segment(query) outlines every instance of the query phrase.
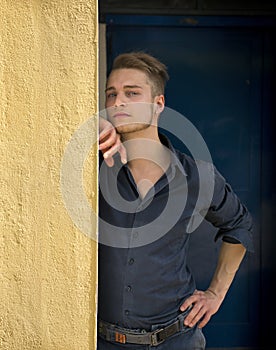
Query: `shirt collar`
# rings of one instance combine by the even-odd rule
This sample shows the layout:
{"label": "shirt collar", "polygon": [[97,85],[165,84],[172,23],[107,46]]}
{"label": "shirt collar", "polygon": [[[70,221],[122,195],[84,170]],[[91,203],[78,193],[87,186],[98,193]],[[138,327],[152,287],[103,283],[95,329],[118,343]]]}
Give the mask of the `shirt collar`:
{"label": "shirt collar", "polygon": [[168,137],[161,133],[159,133],[159,138],[162,144],[168,148],[171,152],[171,166],[180,170],[184,176],[187,176],[187,174],[184,168],[184,165],[180,163],[179,157],[176,150],[169,139],[168,138]]}
{"label": "shirt collar", "polygon": [[[171,168],[176,169],[174,168],[178,168],[184,176],[187,176],[187,174],[184,168],[184,165],[180,163],[179,157],[176,150],[169,139],[168,138],[168,137],[161,133],[159,133],[159,138],[162,144],[168,148],[171,152]],[[115,158],[118,158],[118,162],[120,168],[122,165],[119,159],[119,154],[118,156],[116,153]],[[127,163],[122,166],[127,168],[128,168]]]}

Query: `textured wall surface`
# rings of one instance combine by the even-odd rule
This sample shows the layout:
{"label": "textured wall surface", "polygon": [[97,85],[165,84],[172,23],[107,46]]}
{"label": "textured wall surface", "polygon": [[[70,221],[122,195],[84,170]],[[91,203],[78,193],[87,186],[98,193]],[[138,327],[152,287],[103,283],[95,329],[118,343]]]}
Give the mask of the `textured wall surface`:
{"label": "textured wall surface", "polygon": [[[76,129],[97,110],[97,0],[0,0],[0,156],[1,170],[0,185],[1,189],[0,202],[0,282],[0,350],[44,349],[51,350],[95,349],[95,330],[97,263],[97,246],[94,240],[89,238],[76,228],[65,208],[60,189],[60,169],[65,147]],[[95,210],[97,198],[96,194],[97,170],[96,149],[93,149],[85,168],[84,179],[87,197]],[[96,132],[96,117],[95,122],[91,132]]]}

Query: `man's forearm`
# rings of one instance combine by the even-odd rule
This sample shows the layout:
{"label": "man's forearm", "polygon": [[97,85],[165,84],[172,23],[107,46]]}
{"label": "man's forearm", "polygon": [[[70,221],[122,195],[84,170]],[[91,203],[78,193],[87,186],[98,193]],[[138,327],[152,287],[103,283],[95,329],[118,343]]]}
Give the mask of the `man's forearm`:
{"label": "man's forearm", "polygon": [[217,266],[215,272],[208,290],[213,293],[222,300],[223,300],[233,280],[243,258],[245,254],[246,250],[242,244],[233,244],[225,242],[222,242],[222,244],[219,255]]}

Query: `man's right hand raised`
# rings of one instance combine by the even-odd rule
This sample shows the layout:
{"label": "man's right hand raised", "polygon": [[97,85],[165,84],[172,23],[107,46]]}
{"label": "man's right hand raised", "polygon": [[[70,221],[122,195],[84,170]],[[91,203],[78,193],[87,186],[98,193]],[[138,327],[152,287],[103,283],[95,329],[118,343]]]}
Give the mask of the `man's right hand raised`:
{"label": "man's right hand raised", "polygon": [[114,165],[114,161],[113,156],[118,152],[119,152],[122,164],[127,164],[127,157],[126,150],[122,143],[120,139],[120,135],[116,131],[112,124],[104,118],[100,117],[99,120],[99,149],[102,153],[105,161],[108,166],[111,167]]}

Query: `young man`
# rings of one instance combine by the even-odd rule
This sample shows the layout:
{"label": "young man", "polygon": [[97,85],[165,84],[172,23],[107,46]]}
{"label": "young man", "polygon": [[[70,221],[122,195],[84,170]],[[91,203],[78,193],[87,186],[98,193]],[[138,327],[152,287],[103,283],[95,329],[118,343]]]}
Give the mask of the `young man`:
{"label": "young man", "polygon": [[[218,310],[225,297],[247,249],[252,251],[252,221],[247,209],[241,203],[223,177],[207,162],[198,163],[190,157],[174,149],[168,139],[158,132],[158,119],[165,106],[164,90],[168,75],[165,65],[150,55],[138,52],[119,55],[115,60],[106,84],[106,104],[108,120],[100,118],[100,156],[99,227],[99,261],[98,350],[127,348],[132,349],[189,350],[205,348],[205,339],[201,330]],[[187,253],[190,233],[189,228],[196,205],[196,215],[201,215],[218,229],[217,237],[222,237],[222,242],[216,270],[207,290],[201,291],[196,289],[195,282],[187,264]],[[197,203],[199,185],[212,190],[211,197]],[[199,163],[204,177],[203,182],[199,179],[198,172]],[[204,229],[199,225],[198,230]]]}

